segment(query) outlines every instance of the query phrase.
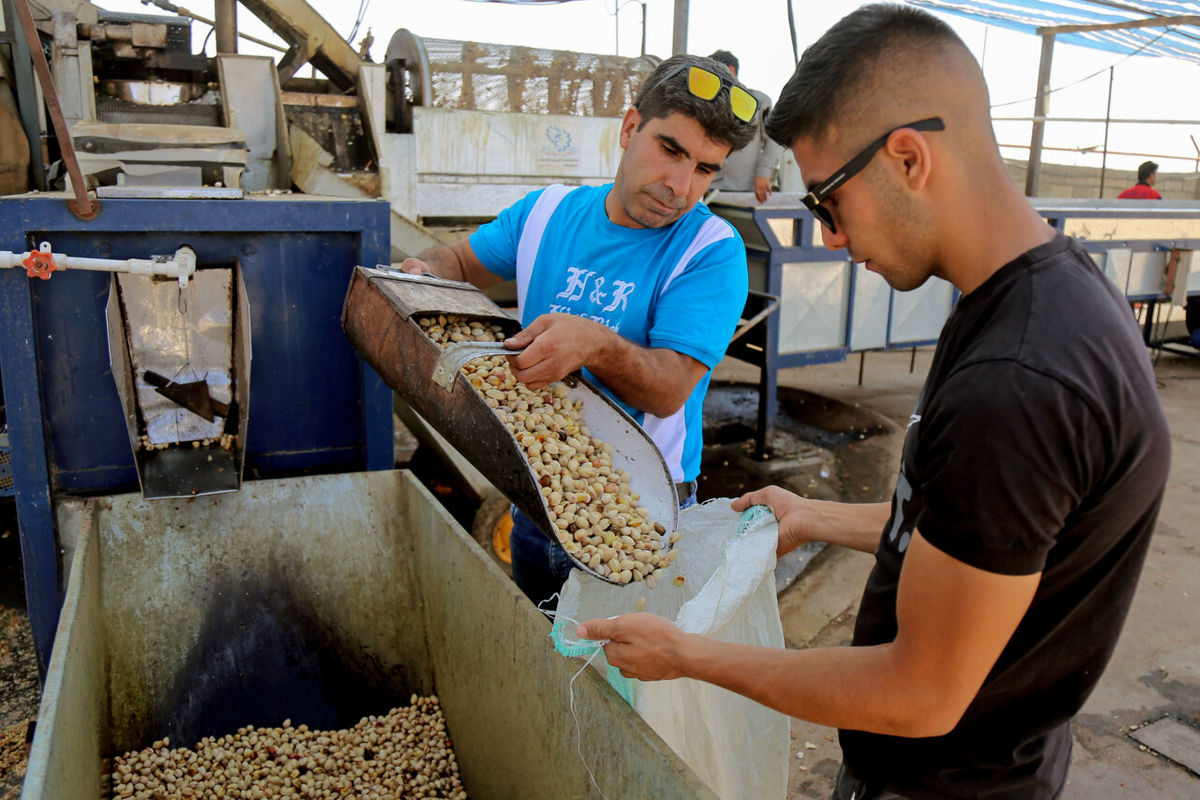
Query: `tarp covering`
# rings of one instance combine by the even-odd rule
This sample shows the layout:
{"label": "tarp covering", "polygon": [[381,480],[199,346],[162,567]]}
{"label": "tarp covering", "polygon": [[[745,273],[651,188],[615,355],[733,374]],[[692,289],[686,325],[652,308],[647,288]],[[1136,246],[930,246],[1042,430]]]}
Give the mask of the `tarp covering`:
{"label": "tarp covering", "polygon": [[[912,4],[1031,34],[1039,29],[1068,25],[1105,25],[1153,18],[1200,15],[1200,3],[1159,0],[1148,2],[1126,3],[1101,0],[908,0]],[[1193,61],[1200,61],[1200,26],[1193,21],[1189,24],[1114,29],[1056,34],[1055,41],[1119,53],[1173,57]]]}

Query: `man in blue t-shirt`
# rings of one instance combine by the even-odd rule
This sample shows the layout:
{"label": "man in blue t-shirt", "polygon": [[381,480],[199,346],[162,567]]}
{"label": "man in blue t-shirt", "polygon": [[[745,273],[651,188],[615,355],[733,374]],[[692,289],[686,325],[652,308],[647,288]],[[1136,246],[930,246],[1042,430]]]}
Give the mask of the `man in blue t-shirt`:
{"label": "man in blue t-shirt", "polygon": [[[645,82],[621,123],[619,142],[623,152],[613,183],[602,186],[553,186],[529,194],[462,242],[434,248],[401,264],[410,273],[428,272],[481,287],[515,278],[522,330],[505,343],[525,351],[509,358],[515,377],[534,390],[579,369],[640,423],[664,455],[683,506],[694,502],[701,455],[702,407],[711,369],[720,361],[743,308],[748,286],[744,246],[736,231],[698,202],[731,151],[744,146],[755,134],[756,101],[720,63],[698,56],[675,56],[661,63]],[[514,578],[531,600],[547,609],[570,571],[570,557],[515,509],[511,542]]]}

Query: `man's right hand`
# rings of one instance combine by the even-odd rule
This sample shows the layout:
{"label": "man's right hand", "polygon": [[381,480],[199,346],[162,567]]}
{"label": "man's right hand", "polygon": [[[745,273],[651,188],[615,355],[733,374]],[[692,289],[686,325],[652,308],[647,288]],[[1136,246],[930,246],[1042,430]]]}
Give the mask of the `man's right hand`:
{"label": "man's right hand", "polygon": [[400,264],[399,269],[406,274],[421,275],[427,273],[433,274],[433,271],[427,263],[419,258],[413,257],[408,257]]}
{"label": "man's right hand", "polygon": [[409,257],[400,262],[399,268],[402,272],[415,275],[428,274],[448,280],[468,282],[479,288],[483,288],[502,280],[499,276],[490,272],[479,260],[470,246],[469,239],[464,239],[449,245],[438,245],[421,253],[416,257]]}

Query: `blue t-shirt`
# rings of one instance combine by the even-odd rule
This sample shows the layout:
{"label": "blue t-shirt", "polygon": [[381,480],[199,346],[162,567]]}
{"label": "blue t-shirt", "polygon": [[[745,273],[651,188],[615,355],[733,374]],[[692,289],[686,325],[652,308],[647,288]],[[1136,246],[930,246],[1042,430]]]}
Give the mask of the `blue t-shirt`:
{"label": "blue t-shirt", "polygon": [[[521,323],[526,326],[543,313],[568,313],[597,321],[642,347],[665,348],[693,357],[711,369],[721,360],[744,307],[748,286],[745,250],[739,234],[701,203],[673,224],[662,228],[627,228],[609,221],[603,205],[612,185],[599,186],[551,187],[531,193],[470,236],[470,247],[488,270],[505,279],[516,279]],[[585,376],[609,395],[646,430],[661,451],[675,481],[694,480],[699,475],[702,443],[702,407],[711,372],[702,377],[682,408],[671,417],[660,418],[624,404],[586,369]]]}

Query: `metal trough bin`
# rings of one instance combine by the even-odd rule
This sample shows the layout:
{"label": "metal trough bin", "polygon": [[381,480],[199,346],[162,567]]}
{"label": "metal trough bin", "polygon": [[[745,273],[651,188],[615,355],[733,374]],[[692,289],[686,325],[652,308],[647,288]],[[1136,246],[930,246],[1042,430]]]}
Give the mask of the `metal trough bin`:
{"label": "metal trough bin", "polygon": [[[406,399],[431,425],[554,541],[558,541],[546,496],[518,441],[461,373],[452,378],[450,390],[436,383],[437,363],[443,351],[418,325],[420,316],[446,314],[498,323],[511,335],[521,327],[472,285],[405,275],[388,270],[357,267],[353,272],[343,312],[343,326],[351,343],[387,384]],[[593,438],[611,444],[613,464],[629,473],[642,506],[671,533],[678,527],[678,501],[669,471],[660,452],[644,430],[616,404],[576,372],[563,379],[569,401],[582,401],[584,418]]]}
{"label": "metal trough bin", "polygon": [[173,746],[192,745],[204,736],[232,733],[242,726],[278,726],[285,718],[317,728],[343,728],[407,702],[411,693],[439,696],[466,790],[471,798],[528,799],[601,797],[716,798],[708,788],[593,670],[582,670],[572,685],[581,738],[578,744],[569,688],[580,664],[553,654],[545,620],[478,546],[409,473],[380,471],[246,483],[240,492],[188,499],[147,501],[137,494],[62,501],[57,521],[70,572],[22,796],[26,800],[94,800],[101,797],[107,759],[169,735]]}

